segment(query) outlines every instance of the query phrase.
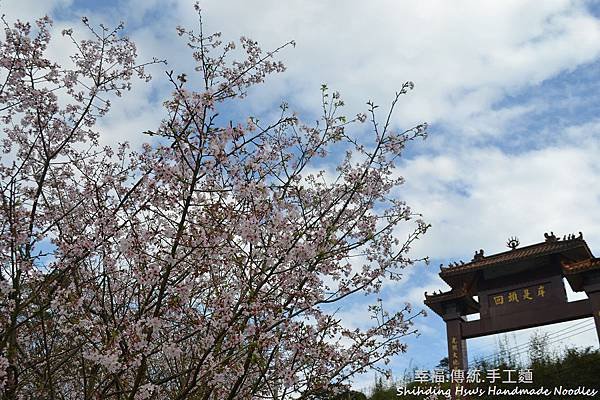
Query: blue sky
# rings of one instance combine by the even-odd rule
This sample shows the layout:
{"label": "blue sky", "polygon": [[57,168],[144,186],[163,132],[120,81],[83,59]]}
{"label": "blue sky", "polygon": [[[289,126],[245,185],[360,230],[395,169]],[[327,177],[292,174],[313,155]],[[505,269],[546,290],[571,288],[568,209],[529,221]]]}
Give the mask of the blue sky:
{"label": "blue sky", "polygon": [[[406,79],[416,82],[416,90],[403,100],[394,119],[395,127],[404,128],[425,121],[430,123],[430,138],[411,147],[399,170],[408,180],[398,193],[433,225],[430,233],[413,248],[414,256],[431,256],[431,266],[415,266],[401,284],[386,286],[383,300],[392,308],[407,300],[422,308],[423,291],[442,288],[437,265],[460,259],[470,260],[475,249],[484,248],[487,254],[503,251],[507,237],[517,235],[523,245],[541,241],[546,230],[562,234],[583,231],[591,249],[600,255],[600,172],[598,160],[600,142],[600,2],[551,0],[479,1],[411,1],[306,0],[202,1],[207,31],[220,30],[228,40],[244,35],[256,39],[268,49],[294,38],[298,46],[280,55],[289,70],[272,78],[231,113],[267,115],[284,99],[308,120],[317,115],[321,82],[341,92],[348,105],[348,114],[364,110],[367,99],[385,106]],[[9,18],[33,18],[46,13],[54,17],[56,33],[66,26],[80,27],[77,20],[84,14],[96,22],[114,23],[124,19],[130,36],[138,43],[140,59],[167,58],[170,70],[190,70],[189,55],[173,29],[177,25],[196,26],[191,1],[155,0],[92,1],[62,0],[4,0],[1,7]],[[151,85],[135,85],[133,93],[116,103],[108,118],[100,123],[105,144],[126,138],[137,145],[142,140],[139,132],[156,127],[161,114],[161,101],[169,94],[162,67],[157,67]],[[411,365],[431,369],[445,354],[445,328],[439,317],[432,313],[417,323],[423,335],[409,341],[409,352],[394,359],[391,365],[396,376]],[[592,330],[559,331],[573,322],[543,329],[549,332],[558,332],[556,345],[599,346]],[[496,352],[497,336],[468,342],[472,357]],[[368,323],[359,298],[344,310],[349,325]],[[526,343],[530,331],[509,336],[511,343]],[[59,42],[50,50],[60,57],[68,54],[69,48]],[[369,375],[357,380],[356,387],[368,386],[373,378]]]}

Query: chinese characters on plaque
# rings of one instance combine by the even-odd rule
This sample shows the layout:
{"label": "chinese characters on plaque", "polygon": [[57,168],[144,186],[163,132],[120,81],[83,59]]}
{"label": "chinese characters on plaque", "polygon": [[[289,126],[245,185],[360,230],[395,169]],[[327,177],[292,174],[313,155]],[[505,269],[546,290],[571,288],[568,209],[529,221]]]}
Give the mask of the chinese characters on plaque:
{"label": "chinese characters on plaque", "polygon": [[532,302],[541,299],[545,299],[547,295],[547,285],[543,284],[536,285],[494,294],[490,296],[490,307],[499,307],[514,304]]}

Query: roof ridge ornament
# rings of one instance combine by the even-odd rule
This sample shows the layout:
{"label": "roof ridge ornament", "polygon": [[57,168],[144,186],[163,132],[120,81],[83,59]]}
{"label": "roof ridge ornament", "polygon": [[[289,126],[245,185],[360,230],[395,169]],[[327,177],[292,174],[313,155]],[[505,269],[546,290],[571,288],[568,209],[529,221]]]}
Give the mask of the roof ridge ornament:
{"label": "roof ridge ornament", "polygon": [[555,242],[560,240],[551,230],[550,234],[546,233],[544,233],[545,241],[548,242]]}
{"label": "roof ridge ornament", "polygon": [[519,239],[515,236],[516,237],[509,237],[509,238],[506,244],[511,250],[516,250],[520,243]]}
{"label": "roof ridge ornament", "polygon": [[[577,236],[573,234],[564,235],[562,239],[563,241],[572,240],[583,240],[583,235],[581,231],[579,231]],[[545,241],[548,242],[556,242],[561,240],[559,236],[558,238],[551,230],[550,234],[546,233],[544,233]]]}
{"label": "roof ridge ornament", "polygon": [[471,262],[476,261],[478,261],[484,258],[484,250],[482,249],[478,250],[480,251],[475,251],[475,253]]}
{"label": "roof ridge ornament", "polygon": [[[583,240],[583,236],[582,232],[579,232],[579,235],[577,236],[574,234],[570,234],[566,236],[566,240]],[[565,240],[564,238],[563,240]]]}

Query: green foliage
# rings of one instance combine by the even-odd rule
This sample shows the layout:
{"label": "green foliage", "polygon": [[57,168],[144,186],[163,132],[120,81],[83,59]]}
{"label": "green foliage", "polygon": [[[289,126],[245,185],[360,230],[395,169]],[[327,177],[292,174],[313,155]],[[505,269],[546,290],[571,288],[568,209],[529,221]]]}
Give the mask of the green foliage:
{"label": "green foliage", "polygon": [[[508,340],[504,338],[499,343],[499,354],[494,361],[480,360],[473,367],[481,369],[484,377],[487,369],[531,369],[533,374],[533,384],[517,384],[522,388],[547,388],[553,391],[555,387],[574,388],[581,387],[600,390],[600,350],[589,348],[570,348],[561,353],[552,352],[546,334],[534,334],[529,341],[529,363],[523,363],[508,351]],[[381,378],[377,378],[372,392],[366,400],[410,400],[423,399],[423,396],[398,396],[397,389],[401,384],[386,384]],[[432,384],[421,384],[414,382],[407,382],[406,387],[410,389],[420,386],[427,387]],[[546,400],[564,400],[565,396],[552,394],[543,398]],[[447,369],[447,361],[444,357],[436,367],[438,369]],[[510,400],[531,399],[533,396],[510,396]],[[496,383],[496,387],[513,388],[516,384],[506,384]],[[485,395],[477,398],[483,400],[499,398]],[[487,391],[487,382],[477,385]],[[441,384],[440,389],[447,389],[450,384]]]}
{"label": "green foliage", "polygon": [[[589,348],[574,348],[566,349],[561,353],[554,352],[550,347],[547,335],[535,333],[529,340],[529,358],[530,362],[524,365],[509,352],[508,340],[504,338],[500,340],[498,356],[492,361],[480,360],[472,367],[481,369],[485,377],[485,370],[496,369],[531,369],[533,374],[533,384],[518,384],[519,387],[533,389],[543,387],[553,391],[555,387],[575,388],[580,387],[600,390],[600,350]],[[398,383],[387,383],[382,377],[378,377],[369,396],[357,391],[351,391],[335,396],[323,397],[324,400],[422,400],[424,396],[398,396],[397,387],[406,386],[409,390],[421,386],[425,388],[432,385],[414,382]],[[448,369],[447,358],[443,358],[435,368],[440,369]],[[544,400],[565,400],[563,395],[544,396]],[[496,383],[496,386],[510,389],[516,386],[515,384],[506,384]],[[510,396],[511,400],[529,399],[533,396]],[[484,400],[498,399],[498,397],[484,395],[476,398]],[[477,386],[487,391],[488,384],[482,383]],[[442,389],[449,389],[449,383],[437,386]]]}
{"label": "green foliage", "polygon": [[[581,386],[600,389],[600,350],[588,348],[584,349],[576,349],[567,349],[561,357],[551,358],[543,358],[532,363],[532,367],[535,386],[553,387],[559,385],[574,388]],[[553,397],[547,399],[561,399],[565,397]]]}
{"label": "green foliage", "polygon": [[441,369],[447,371],[449,371],[449,361],[448,357],[443,357],[445,358],[442,358],[436,367],[436,369]]}

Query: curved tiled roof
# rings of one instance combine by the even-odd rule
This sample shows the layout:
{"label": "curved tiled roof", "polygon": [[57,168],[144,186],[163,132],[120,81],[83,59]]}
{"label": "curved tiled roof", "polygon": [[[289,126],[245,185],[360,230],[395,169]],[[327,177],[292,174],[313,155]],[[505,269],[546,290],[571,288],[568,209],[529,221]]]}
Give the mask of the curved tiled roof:
{"label": "curved tiled roof", "polygon": [[440,277],[443,277],[477,270],[494,265],[504,263],[510,263],[529,258],[553,254],[581,247],[585,248],[591,257],[591,253],[582,237],[565,240],[552,240],[523,247],[492,255],[487,257],[481,256],[468,263],[449,267],[441,267]]}
{"label": "curved tiled roof", "polygon": [[465,310],[467,314],[470,314],[479,312],[479,305],[469,294],[469,288],[466,284],[459,288],[454,288],[447,292],[434,293],[430,295],[425,292],[425,299],[424,303],[440,316],[444,315],[444,303],[448,301],[454,301],[460,303]]}
{"label": "curved tiled roof", "polygon": [[565,274],[573,274],[578,273],[589,270],[600,269],[600,259],[596,258],[592,258],[580,261],[572,263],[563,263],[562,267]]}
{"label": "curved tiled roof", "polygon": [[452,289],[447,292],[428,294],[425,291],[425,299],[426,297],[425,303],[437,302],[447,300],[459,298],[466,296],[469,293],[465,287],[458,289]]}

